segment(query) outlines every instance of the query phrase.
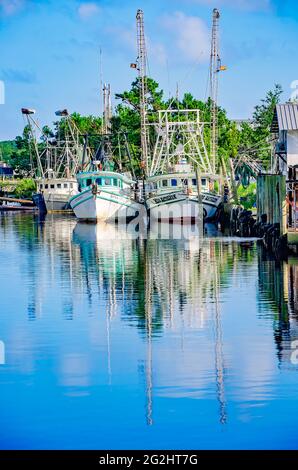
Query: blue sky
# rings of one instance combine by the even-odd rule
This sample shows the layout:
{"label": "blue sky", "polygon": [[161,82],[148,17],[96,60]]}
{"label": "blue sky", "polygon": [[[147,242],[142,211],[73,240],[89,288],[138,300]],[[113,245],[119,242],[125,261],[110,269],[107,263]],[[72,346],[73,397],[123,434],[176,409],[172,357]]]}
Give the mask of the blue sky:
{"label": "blue sky", "polygon": [[113,93],[127,89],[135,77],[135,71],[128,66],[136,57],[135,14],[138,7],[144,10],[150,73],[160,84],[166,95],[175,92],[177,82],[181,93],[189,90],[198,98],[205,99],[208,70],[211,14],[213,6],[221,10],[220,28],[222,61],[229,69],[220,76],[220,104],[226,108],[230,118],[250,118],[254,106],[275,83],[282,83],[285,101],[291,94],[291,82],[298,79],[297,61],[298,27],[298,12],[296,3],[292,0],[180,0],[101,0],[97,1],[61,0],[0,0],[0,78],[5,84],[6,97],[4,105],[0,105],[0,140],[14,137],[21,132],[24,124],[20,111],[21,106],[36,108],[39,122],[43,125],[54,121],[54,111],[62,107],[85,114],[98,114],[100,110],[99,87],[100,79],[99,52],[102,47],[104,80],[111,83]]}

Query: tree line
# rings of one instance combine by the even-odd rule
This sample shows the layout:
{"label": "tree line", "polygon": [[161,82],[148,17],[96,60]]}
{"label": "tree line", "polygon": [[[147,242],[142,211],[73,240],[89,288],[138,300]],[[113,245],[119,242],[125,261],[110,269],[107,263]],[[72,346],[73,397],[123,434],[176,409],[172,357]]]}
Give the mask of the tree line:
{"label": "tree line", "polygon": [[[265,97],[255,108],[251,120],[238,123],[228,118],[225,109],[218,107],[218,160],[227,162],[241,155],[247,155],[252,159],[262,163],[264,168],[268,167],[271,157],[270,134],[270,128],[275,106],[279,102],[282,90],[280,85],[275,85],[273,89],[268,92]],[[121,162],[122,166],[132,165],[136,174],[140,173],[141,149],[141,141],[139,103],[140,91],[139,78],[132,83],[130,90],[114,95],[119,101],[115,108],[110,125],[111,136],[110,143],[114,161],[117,166]],[[199,109],[201,113],[201,120],[206,123],[211,123],[211,100],[204,101],[196,99],[191,93],[185,93],[182,98],[175,97],[166,99],[157,82],[151,78],[147,78],[147,89],[148,117],[149,121],[156,122],[158,110],[167,109]],[[12,166],[16,174],[22,177],[33,176],[37,162],[33,147],[32,137],[29,129],[26,125],[22,134],[11,141],[0,142],[0,158]],[[88,142],[95,152],[101,135],[103,126],[102,118],[97,116],[84,116],[74,112],[71,116],[79,131],[82,145],[84,144],[85,135],[89,135]],[[43,129],[43,137],[38,143],[39,151],[45,148],[47,138],[53,139],[62,138],[65,131],[65,123],[63,119],[53,123],[51,127],[46,125]],[[210,126],[204,128],[207,151],[210,150]]]}

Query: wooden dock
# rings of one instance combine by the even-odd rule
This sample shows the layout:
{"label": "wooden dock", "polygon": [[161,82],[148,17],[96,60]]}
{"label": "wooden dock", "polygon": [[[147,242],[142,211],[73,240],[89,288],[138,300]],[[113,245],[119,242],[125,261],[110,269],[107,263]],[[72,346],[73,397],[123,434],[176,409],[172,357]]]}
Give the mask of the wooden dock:
{"label": "wooden dock", "polygon": [[262,217],[266,216],[266,221],[265,225],[269,226],[269,232],[270,230],[270,225],[273,227],[279,227],[279,231],[278,235],[272,229],[270,237],[277,237],[277,239],[273,239],[271,245],[277,247],[277,251],[281,251],[282,246],[286,246],[289,253],[298,254],[298,230],[289,226],[288,215],[286,177],[282,175],[273,175],[267,174],[265,175],[259,175],[257,181],[257,194],[258,222],[261,222]]}

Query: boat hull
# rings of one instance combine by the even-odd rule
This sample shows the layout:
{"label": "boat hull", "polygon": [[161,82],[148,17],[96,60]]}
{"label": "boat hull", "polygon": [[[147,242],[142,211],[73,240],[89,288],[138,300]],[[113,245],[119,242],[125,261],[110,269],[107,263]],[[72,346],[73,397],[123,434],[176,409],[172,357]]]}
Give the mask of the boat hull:
{"label": "boat hull", "polygon": [[54,195],[48,194],[43,196],[44,197],[46,208],[48,212],[54,211],[58,211],[71,210],[71,209],[69,205],[69,195],[60,195],[52,194]]}
{"label": "boat hull", "polygon": [[116,221],[121,221],[126,222],[140,215],[144,209],[143,210],[143,205],[131,198],[122,194],[111,193],[103,190],[99,191],[94,195],[90,189],[71,198],[70,205],[78,219],[82,220],[111,222]]}
{"label": "boat hull", "polygon": [[38,209],[38,211],[42,214],[46,214],[47,212],[47,210],[43,194],[41,193],[37,193],[33,194],[32,198],[35,205]]}
{"label": "boat hull", "polygon": [[166,194],[149,197],[146,202],[150,217],[152,219],[156,221],[176,221],[191,222],[203,218],[205,220],[210,220],[214,219],[222,201],[222,197],[216,194],[202,193],[202,204],[199,204],[197,195],[188,195],[183,192],[172,192]]}
{"label": "boat hull", "polygon": [[201,207],[198,203],[198,199],[193,198],[181,192],[162,194],[161,196],[153,196],[148,198],[146,202],[150,218],[155,221],[184,222],[194,222],[202,217]]}
{"label": "boat hull", "polygon": [[222,202],[222,197],[218,195],[209,193],[206,193],[202,192],[202,196],[203,214],[204,220],[211,220],[215,218],[220,205]]}

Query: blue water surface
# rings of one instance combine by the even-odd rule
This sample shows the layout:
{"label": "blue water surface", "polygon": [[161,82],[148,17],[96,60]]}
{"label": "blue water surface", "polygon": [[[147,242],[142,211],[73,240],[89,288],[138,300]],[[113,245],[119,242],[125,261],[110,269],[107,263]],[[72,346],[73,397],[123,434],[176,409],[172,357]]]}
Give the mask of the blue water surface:
{"label": "blue water surface", "polygon": [[0,449],[297,449],[298,367],[293,359],[293,341],[298,340],[297,305],[298,265],[295,259],[285,263],[270,258],[255,241],[231,239],[218,235],[215,229],[208,227],[204,237],[193,232],[188,237],[169,239],[158,236],[138,238],[114,226],[78,223],[74,218],[50,215],[43,221],[30,214],[2,214],[0,218],[0,283],[1,287],[0,340],[3,348],[0,369]]}

